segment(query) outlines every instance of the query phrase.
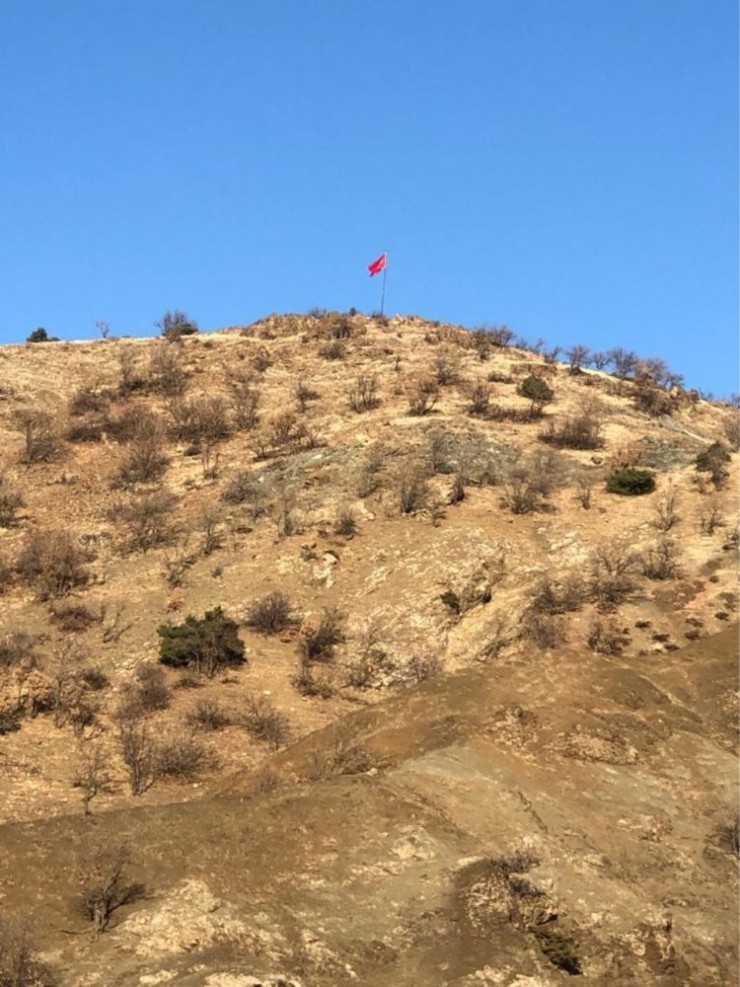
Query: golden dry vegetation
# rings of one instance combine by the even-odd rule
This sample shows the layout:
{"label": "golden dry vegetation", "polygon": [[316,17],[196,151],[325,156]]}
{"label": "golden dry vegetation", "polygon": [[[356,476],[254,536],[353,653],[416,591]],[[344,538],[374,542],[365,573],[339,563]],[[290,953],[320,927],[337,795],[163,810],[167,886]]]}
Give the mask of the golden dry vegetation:
{"label": "golden dry vegetation", "polygon": [[[380,319],[329,313],[317,316],[272,316],[252,326],[176,339],[44,343],[0,348],[0,765],[4,859],[0,869],[0,984],[159,984],[235,987],[250,984],[547,985],[579,974],[585,983],[725,984],[734,982],[735,717],[738,584],[738,412],[634,367],[625,379],[515,347],[501,331],[474,332],[413,318]],[[190,617],[194,636],[180,668],[161,663],[163,640]],[[22,943],[52,969],[2,981]],[[116,872],[107,911],[95,896]],[[655,488],[638,496],[615,492],[642,484]]]}

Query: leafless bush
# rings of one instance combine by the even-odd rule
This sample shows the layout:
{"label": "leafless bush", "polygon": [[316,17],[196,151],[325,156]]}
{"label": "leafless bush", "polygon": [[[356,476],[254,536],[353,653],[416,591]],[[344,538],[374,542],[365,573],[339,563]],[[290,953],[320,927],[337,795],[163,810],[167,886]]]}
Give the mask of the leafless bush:
{"label": "leafless bush", "polygon": [[436,380],[432,379],[423,379],[418,381],[412,387],[408,395],[409,415],[422,416],[431,412],[435,405],[439,395],[439,386]]}
{"label": "leafless bush", "polygon": [[344,360],[347,354],[347,348],[341,340],[337,339],[333,339],[319,346],[318,354],[325,359],[330,360]]}
{"label": "leafless bush", "polygon": [[356,379],[355,383],[350,389],[348,393],[348,399],[351,410],[359,413],[372,410],[380,404],[377,391],[378,387],[377,382],[377,375],[361,374]]}
{"label": "leafless bush", "polygon": [[300,441],[305,434],[305,426],[297,420],[296,415],[289,410],[277,416],[271,423],[269,433],[269,441],[274,448],[280,449]]}
{"label": "leafless bush", "polygon": [[59,451],[59,437],[56,427],[56,420],[50,413],[36,409],[24,409],[16,412],[13,417],[13,423],[17,431],[21,432],[24,440],[24,448],[21,461],[29,465],[48,461],[54,458]]}
{"label": "leafless bush", "polygon": [[52,606],[51,614],[52,618],[62,631],[67,633],[82,632],[101,620],[101,613],[95,613],[88,607],[83,604],[70,604]]}
{"label": "leafless bush", "polygon": [[634,589],[634,581],[631,575],[639,560],[639,555],[622,542],[615,541],[601,544],[595,551],[592,557],[590,582],[591,596],[600,609],[611,610],[620,604]]}
{"label": "leafless bush", "polygon": [[138,666],[135,673],[137,682],[135,694],[142,711],[146,713],[163,710],[169,707],[171,700],[171,691],[168,687],[164,670],[156,664],[146,662]]}
{"label": "leafless bush", "polygon": [[266,635],[273,635],[281,633],[294,626],[298,621],[288,597],[280,591],[274,591],[257,600],[250,606],[245,621],[246,625],[254,630]]}
{"label": "leafless bush", "polygon": [[381,485],[380,474],[386,462],[387,454],[383,446],[377,445],[369,449],[358,471],[356,487],[356,492],[359,497],[367,497],[378,490]]}
{"label": "leafless bush", "polygon": [[317,675],[314,666],[304,661],[299,661],[297,673],[291,678],[291,683],[301,695],[308,697],[315,697],[325,699],[331,698],[334,694],[334,688],[324,675]]}
{"label": "leafless bush", "polygon": [[128,531],[127,548],[131,551],[146,551],[159,546],[168,544],[174,538],[176,528],[170,520],[179,500],[171,491],[157,490],[152,492],[134,496],[126,503],[117,505],[111,514],[112,519],[119,520]]}
{"label": "leafless bush", "polygon": [[187,377],[180,348],[166,341],[161,341],[155,345],[151,352],[149,367],[148,389],[155,393],[167,396],[175,396],[183,393],[187,386]]}
{"label": "leafless bush", "polygon": [[522,615],[520,630],[521,637],[532,642],[542,649],[557,647],[565,642],[565,630],[562,617],[548,613],[543,613],[529,607]]}
{"label": "leafless bush", "polygon": [[555,460],[551,454],[544,454],[537,453],[528,460],[518,459],[501,472],[500,479],[502,504],[514,514],[527,514],[542,509],[548,496],[555,488],[559,481],[559,471]]}
{"label": "leafless bush", "polygon": [[309,403],[320,398],[320,393],[303,381],[299,381],[294,390],[294,395],[298,412],[302,414],[307,410]]}
{"label": "leafless bush", "polygon": [[141,795],[150,788],[155,779],[157,766],[156,747],[148,727],[140,717],[123,712],[118,725],[118,739],[120,753],[128,772],[128,779],[131,793],[134,797]]}
{"label": "leafless bush", "polygon": [[622,654],[625,646],[629,643],[629,636],[625,630],[618,627],[613,620],[606,621],[597,616],[593,621],[588,632],[587,641],[589,647],[596,653],[615,657]]}
{"label": "leafless bush", "polygon": [[550,422],[548,428],[539,436],[540,440],[557,447],[583,450],[600,448],[603,444],[602,434],[603,412],[600,406],[592,400],[583,400],[579,410],[575,415],[566,417],[558,427],[554,422]]}
{"label": "leafless bush", "polygon": [[533,592],[529,606],[532,611],[553,615],[580,610],[588,595],[588,589],[583,580],[576,574],[569,574],[557,581],[548,575],[543,578]]}
{"label": "leafless bush", "polygon": [[398,479],[397,493],[398,501],[401,513],[405,515],[412,514],[424,508],[428,504],[430,492],[427,473],[421,464],[412,463],[402,471]]}
{"label": "leafless bush", "polygon": [[102,616],[103,630],[102,639],[104,643],[116,643],[133,625],[133,621],[125,622],[124,618],[125,604],[117,602],[111,614],[108,612],[107,608],[104,604],[102,608]]}
{"label": "leafless bush", "polygon": [[680,554],[677,544],[671,539],[664,537],[655,542],[657,543],[642,554],[640,561],[642,572],[647,578],[654,580],[665,580],[674,578],[678,575],[680,568]]}
{"label": "leafless bush", "polygon": [[662,532],[667,532],[672,529],[679,519],[677,513],[677,509],[679,500],[677,491],[672,487],[663,493],[659,499],[654,503],[654,514],[651,522],[653,527]]}
{"label": "leafless bush", "polygon": [[83,915],[93,923],[95,934],[100,934],[108,928],[113,916],[121,907],[141,899],[146,891],[142,884],[129,882],[126,871],[131,859],[130,847],[125,842],[115,847],[107,848],[99,848],[81,865],[79,878],[81,891],[80,905]]}
{"label": "leafless bush", "polygon": [[195,709],[186,717],[186,721],[191,727],[205,731],[213,732],[223,729],[233,723],[230,715],[216,700],[206,699],[200,699],[196,704]]}
{"label": "leafless bush", "polygon": [[257,424],[259,420],[258,409],[260,397],[259,392],[253,388],[251,383],[248,379],[233,377],[229,382],[232,415],[235,428],[239,431],[251,431]]}
{"label": "leafless bush", "polygon": [[248,504],[251,509],[252,518],[256,519],[266,513],[267,507],[267,493],[265,485],[258,477],[251,473],[244,471],[235,474],[222,494],[222,500],[231,504]]}
{"label": "leafless bush", "polygon": [[725,419],[723,423],[723,433],[730,449],[736,452],[740,450],[740,415],[737,410],[733,410]]}
{"label": "leafless bush", "polygon": [[436,352],[433,364],[434,378],[436,382],[439,386],[447,386],[456,382],[459,376],[460,370],[460,355],[458,351],[451,347],[442,347]]}
{"label": "leafless bush", "polygon": [[245,703],[245,710],[241,717],[240,722],[250,735],[256,739],[268,743],[275,750],[287,743],[290,737],[290,729],[288,721],[284,714],[280,713],[266,696],[247,696]]}
{"label": "leafless bush", "polygon": [[193,443],[197,445],[204,444],[209,446],[227,437],[230,432],[226,401],[217,395],[202,395],[191,399],[180,397],[172,398],[167,405],[173,424],[172,429],[174,437],[180,441]]}
{"label": "leafless bush", "polygon": [[216,511],[212,510],[207,510],[196,520],[202,536],[201,553],[205,557],[209,556],[222,547],[223,541],[219,531],[220,517]]}
{"label": "leafless bush", "polygon": [[14,527],[18,521],[18,510],[25,504],[22,495],[5,481],[4,477],[0,473],[0,528],[8,529]]}
{"label": "leafless bush", "polygon": [[419,684],[441,674],[443,670],[443,662],[439,655],[431,653],[429,654],[412,656],[409,661],[407,667],[407,672],[410,678],[414,683]]}
{"label": "leafless bush", "polygon": [[582,476],[577,479],[576,484],[576,498],[582,507],[587,510],[591,507],[593,484],[590,478]]}
{"label": "leafless bush", "polygon": [[349,510],[344,510],[339,515],[334,525],[334,533],[342,537],[351,538],[357,533],[357,522],[353,513]]}
{"label": "leafless bush", "polygon": [[303,661],[307,663],[330,663],[333,659],[335,646],[345,640],[344,630],[345,616],[338,608],[325,608],[318,624],[304,629],[299,645],[299,653]]}
{"label": "leafless bush", "polygon": [[155,755],[155,773],[157,777],[163,777],[183,781],[189,781],[196,777],[209,767],[215,766],[215,756],[201,741],[194,737],[182,736],[157,744]]}
{"label": "leafless bush", "polygon": [[73,779],[73,787],[80,789],[84,815],[90,815],[92,811],[90,806],[92,801],[97,795],[109,793],[114,791],[113,778],[109,770],[109,758],[107,754],[100,746],[84,746],[80,752],[80,758]]}
{"label": "leafless bush", "polygon": [[37,955],[38,934],[26,917],[18,914],[10,914],[6,908],[6,913],[0,916],[0,986],[5,987],[57,987],[61,982],[52,967],[39,959]]}
{"label": "leafless bush", "polygon": [[130,436],[130,445],[118,470],[115,479],[115,483],[126,486],[138,483],[148,483],[157,480],[167,470],[168,458],[164,452],[165,434],[160,420],[154,414],[137,412],[130,416],[125,428]]}
{"label": "leafless bush", "polygon": [[118,394],[124,398],[135,392],[140,392],[146,389],[147,383],[146,377],[137,365],[134,349],[129,347],[120,351],[118,358],[119,374]]}
{"label": "leafless bush", "polygon": [[491,393],[490,388],[483,384],[479,384],[474,386],[470,394],[470,402],[467,410],[469,415],[484,418],[489,414]]}
{"label": "leafless bush", "polygon": [[43,600],[66,595],[74,589],[86,584],[90,574],[84,565],[91,557],[77,542],[69,532],[62,530],[43,531],[39,529],[33,529],[27,535],[16,564],[17,571],[21,578],[35,588],[39,598]]}
{"label": "leafless bush", "polygon": [[498,615],[487,628],[487,641],[477,656],[477,661],[484,662],[497,658],[505,648],[509,646],[513,641],[509,620],[504,616]]}
{"label": "leafless bush", "polygon": [[108,391],[87,383],[74,391],[69,403],[69,414],[75,417],[91,413],[99,413],[107,411],[110,404],[110,395]]}
{"label": "leafless bush", "polygon": [[725,523],[724,516],[721,504],[716,498],[712,498],[702,509],[700,520],[700,531],[704,534],[713,534],[718,527],[722,527]]}

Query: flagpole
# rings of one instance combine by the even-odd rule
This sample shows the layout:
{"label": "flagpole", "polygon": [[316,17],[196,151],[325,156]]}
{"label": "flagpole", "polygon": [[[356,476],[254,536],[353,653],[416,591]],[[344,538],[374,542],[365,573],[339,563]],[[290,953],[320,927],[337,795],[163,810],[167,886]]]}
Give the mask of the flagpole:
{"label": "flagpole", "polygon": [[385,264],[383,270],[383,281],[382,285],[381,306],[381,316],[385,315],[384,314],[384,303],[385,299],[386,279],[388,263],[388,255],[386,251],[385,258]]}

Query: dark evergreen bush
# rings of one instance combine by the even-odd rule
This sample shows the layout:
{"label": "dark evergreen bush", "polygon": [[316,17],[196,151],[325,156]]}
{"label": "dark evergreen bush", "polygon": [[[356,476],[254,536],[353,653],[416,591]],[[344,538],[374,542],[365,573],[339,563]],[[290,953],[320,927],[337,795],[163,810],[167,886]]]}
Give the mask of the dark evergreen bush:
{"label": "dark evergreen bush", "polygon": [[624,495],[633,496],[651,493],[655,488],[655,482],[654,475],[650,471],[632,467],[621,467],[613,471],[606,479],[606,488],[608,492]]}
{"label": "dark evergreen bush", "polygon": [[233,666],[245,663],[244,646],[237,634],[237,624],[225,615],[220,606],[207,612],[200,619],[189,614],[184,624],[173,626],[159,626],[158,631],[160,638],[160,662],[179,669],[193,667],[198,673],[211,677],[223,666]]}

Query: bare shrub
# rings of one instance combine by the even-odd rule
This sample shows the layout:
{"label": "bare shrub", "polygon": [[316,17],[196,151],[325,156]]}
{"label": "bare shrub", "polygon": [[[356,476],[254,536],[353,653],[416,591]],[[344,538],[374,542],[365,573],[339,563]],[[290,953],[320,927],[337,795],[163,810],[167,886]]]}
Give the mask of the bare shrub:
{"label": "bare shrub", "polygon": [[577,611],[581,608],[588,595],[588,589],[583,580],[576,574],[570,574],[557,581],[550,576],[545,576],[536,587],[531,598],[530,609],[536,612],[553,615]]}
{"label": "bare shrub", "polygon": [[61,982],[53,968],[37,956],[38,933],[24,915],[11,914],[6,910],[5,914],[0,915],[0,986],[5,987],[58,987]]}
{"label": "bare shrub", "polygon": [[21,458],[21,462],[31,465],[53,459],[59,451],[59,437],[56,427],[56,419],[52,414],[38,409],[25,409],[15,412],[12,421],[17,431],[21,432],[24,440],[24,448]]}
{"label": "bare shrub", "polygon": [[653,517],[651,523],[653,527],[662,532],[669,532],[679,520],[677,510],[679,500],[677,491],[673,487],[669,487],[655,503]]}
{"label": "bare shrub", "polygon": [[673,579],[678,575],[680,568],[680,553],[676,542],[671,539],[664,537],[659,540],[641,556],[640,563],[643,575],[652,580],[662,580]]}
{"label": "bare shrub", "polygon": [[243,470],[234,475],[221,495],[222,500],[231,504],[247,504],[250,508],[252,516],[255,520],[267,512],[267,492],[265,484],[254,474]]}
{"label": "bare shrub", "polygon": [[175,396],[183,393],[187,386],[187,376],[184,366],[180,349],[163,340],[152,349],[149,366],[148,389],[155,393],[167,396]]}
{"label": "bare shrub", "polygon": [[174,309],[176,310],[167,310],[159,320],[154,325],[161,330],[161,335],[170,342],[175,342],[180,341],[183,336],[192,335],[198,333],[198,328],[197,323],[193,320],[182,310]]}
{"label": "bare shrub", "polygon": [[551,454],[536,453],[526,461],[518,457],[516,461],[503,469],[500,475],[501,495],[502,504],[514,514],[527,514],[542,509],[549,495],[559,483],[559,472],[556,461]]}
{"label": "bare shrub", "polygon": [[725,419],[723,423],[723,431],[724,437],[728,444],[730,449],[736,452],[740,450],[740,416],[735,409]]}
{"label": "bare shrub", "polygon": [[498,614],[487,628],[487,641],[476,657],[476,661],[485,662],[495,659],[511,644],[513,639],[508,618]]}
{"label": "bare shrub", "polygon": [[167,407],[172,419],[172,433],[177,440],[190,443],[211,445],[227,437],[230,432],[226,402],[222,397],[215,395],[203,395],[192,398],[177,397],[170,400]]}
{"label": "bare shrub", "polygon": [[203,556],[208,557],[223,546],[223,540],[219,530],[220,520],[220,516],[215,510],[207,510],[196,520],[202,536],[201,548],[200,551]]}
{"label": "bare shrub", "polygon": [[168,687],[165,674],[162,668],[152,663],[146,662],[138,666],[135,673],[137,682],[136,691],[136,698],[143,712],[148,713],[162,710],[169,707],[171,700],[171,691]]}
{"label": "bare shrub", "polygon": [[439,655],[431,653],[429,654],[412,656],[409,661],[407,667],[407,672],[409,677],[414,683],[419,684],[441,674],[443,670],[443,662]]}
{"label": "bare shrub", "polygon": [[107,411],[110,404],[110,396],[109,392],[93,385],[85,384],[74,391],[69,403],[69,414],[75,417],[91,413],[99,413]]}
{"label": "bare shrub", "polygon": [[421,379],[412,386],[408,396],[409,414],[415,416],[422,416],[431,412],[436,404],[439,394],[439,385],[435,379]]}
{"label": "bare shrub", "polygon": [[301,695],[308,697],[316,697],[324,699],[331,698],[334,694],[334,689],[330,682],[324,677],[317,677],[314,668],[309,662],[299,661],[297,673],[291,678],[291,683]]}
{"label": "bare shrub", "polygon": [[338,608],[325,608],[317,625],[308,627],[304,629],[299,645],[299,652],[302,660],[308,663],[327,663],[333,660],[335,646],[345,640],[344,630],[345,616]]}
{"label": "bare shrub", "polygon": [[445,346],[439,349],[435,355],[433,365],[434,379],[439,386],[447,386],[454,383],[458,380],[460,371],[460,354],[455,348]]}
{"label": "bare shrub", "polygon": [[587,510],[590,509],[592,500],[593,483],[590,477],[582,476],[576,480],[576,500],[580,503],[581,507]]}
{"label": "bare shrub", "polygon": [[385,464],[387,456],[386,450],[381,445],[375,445],[369,449],[358,471],[356,485],[356,492],[359,497],[367,497],[378,490],[381,485],[380,474]]}
{"label": "bare shrub", "polygon": [[18,511],[25,504],[22,495],[5,481],[4,477],[0,473],[0,528],[8,529],[16,526],[18,522]]}
{"label": "bare shrub", "polygon": [[590,586],[592,599],[601,609],[612,610],[627,598],[634,588],[634,581],[631,575],[639,560],[639,555],[623,542],[614,541],[601,544],[592,555]]}
{"label": "bare shrub", "polygon": [[68,605],[59,605],[52,607],[51,614],[52,618],[64,632],[69,633],[86,631],[94,624],[100,622],[101,617],[100,613],[95,613],[83,604],[72,604]]}
{"label": "bare shrub", "polygon": [[427,506],[430,494],[427,470],[420,464],[412,464],[402,471],[398,479],[397,494],[399,507],[402,514],[407,515],[413,514]]}
{"label": "bare shrub", "polygon": [[160,478],[167,468],[168,458],[164,450],[165,438],[164,430],[158,418],[150,414],[137,414],[130,423],[131,433],[130,445],[114,478],[114,483],[124,486],[129,486],[136,483],[150,483]]}
{"label": "bare shrub", "polygon": [[145,391],[147,384],[146,376],[137,365],[134,348],[128,347],[121,350],[118,356],[119,376],[118,393],[120,397],[125,398],[136,392]]}
{"label": "bare shrub", "polygon": [[520,634],[523,639],[531,641],[542,649],[552,648],[565,643],[565,630],[562,617],[528,608],[522,616],[520,627]]}
{"label": "bare shrub", "polygon": [[205,731],[214,732],[223,729],[232,723],[232,717],[216,700],[208,699],[200,699],[196,704],[194,710],[187,715],[186,721],[191,727]]}
{"label": "bare shrub", "polygon": [[490,404],[491,392],[490,388],[483,384],[476,384],[470,393],[470,398],[467,411],[469,415],[477,417],[487,417],[490,409]]}
{"label": "bare shrub", "polygon": [[305,434],[305,426],[299,422],[295,414],[289,410],[277,416],[271,423],[268,435],[269,441],[274,448],[279,449],[292,445],[301,440]]}
{"label": "bare shrub", "polygon": [[622,654],[625,646],[629,643],[629,636],[624,629],[619,628],[613,620],[606,621],[597,616],[593,621],[588,632],[587,641],[589,647],[596,653],[615,657]]}
{"label": "bare shrub", "polygon": [[146,894],[143,884],[130,882],[126,872],[131,860],[131,853],[128,844],[124,843],[114,847],[97,848],[89,858],[81,864],[79,878],[81,893],[80,905],[83,915],[92,922],[95,933],[100,934],[108,928],[114,915],[121,907],[141,899]]}
{"label": "bare shrub", "polygon": [[603,411],[598,403],[592,400],[583,400],[577,413],[564,419],[560,425],[550,422],[548,428],[539,436],[540,440],[557,447],[583,450],[600,448],[603,444],[602,433]]}
{"label": "bare shrub", "polygon": [[700,531],[704,534],[713,534],[717,528],[724,526],[725,521],[721,503],[715,498],[713,498],[703,507],[700,518]]}
{"label": "bare shrub", "polygon": [[258,410],[260,398],[259,392],[253,387],[249,379],[238,377],[232,377],[229,381],[231,408],[234,426],[239,432],[250,431],[258,424],[259,418]]}
{"label": "bare shrub", "polygon": [[342,537],[351,538],[357,533],[357,522],[353,513],[349,510],[343,510],[338,517],[333,527],[334,533]]}
{"label": "bare shrub", "polygon": [[298,621],[288,597],[280,591],[274,591],[253,602],[249,609],[245,621],[247,626],[260,633],[267,635],[273,635],[281,633],[294,626]]}
{"label": "bare shrub", "polygon": [[83,747],[80,753],[80,759],[73,777],[73,787],[80,789],[84,815],[90,815],[92,811],[90,806],[94,798],[101,794],[111,793],[114,789],[113,778],[109,770],[109,758],[106,752],[98,745]]}
{"label": "bare shrub", "polygon": [[356,379],[355,383],[350,389],[348,393],[348,400],[350,408],[354,411],[359,413],[375,409],[380,403],[378,395],[378,384],[376,375],[366,374],[361,374]]}
{"label": "bare shrub", "polygon": [[729,475],[726,464],[731,458],[729,451],[719,442],[714,442],[696,456],[696,471],[709,473],[710,477],[715,489],[720,489]]}
{"label": "bare shrub", "polygon": [[347,354],[347,348],[341,340],[337,339],[333,339],[319,346],[318,353],[322,358],[329,360],[344,360]]}
{"label": "bare shrub", "polygon": [[43,531],[35,528],[27,535],[16,564],[17,571],[21,578],[34,587],[39,598],[43,600],[66,595],[74,589],[86,584],[89,578],[89,573],[85,566],[90,556],[77,542],[69,532],[62,530]]}
{"label": "bare shrub", "polygon": [[215,756],[201,741],[194,737],[180,736],[157,744],[155,755],[155,773],[158,778],[162,777],[182,781],[189,781],[196,777],[209,767],[215,766]]}
{"label": "bare shrub", "polygon": [[287,743],[290,737],[290,730],[288,721],[284,714],[280,713],[266,696],[247,696],[245,703],[245,710],[240,719],[240,723],[249,734],[256,739],[267,743],[275,750]]}
{"label": "bare shrub", "polygon": [[156,775],[156,747],[148,727],[142,719],[123,709],[118,725],[118,738],[120,754],[127,769],[130,791],[133,796],[140,796],[152,786]]}
{"label": "bare shrub", "polygon": [[171,491],[157,490],[152,492],[134,496],[126,503],[117,505],[110,515],[113,520],[119,520],[128,531],[127,546],[129,551],[145,551],[170,543],[175,535],[176,529],[170,520],[179,500]]}

